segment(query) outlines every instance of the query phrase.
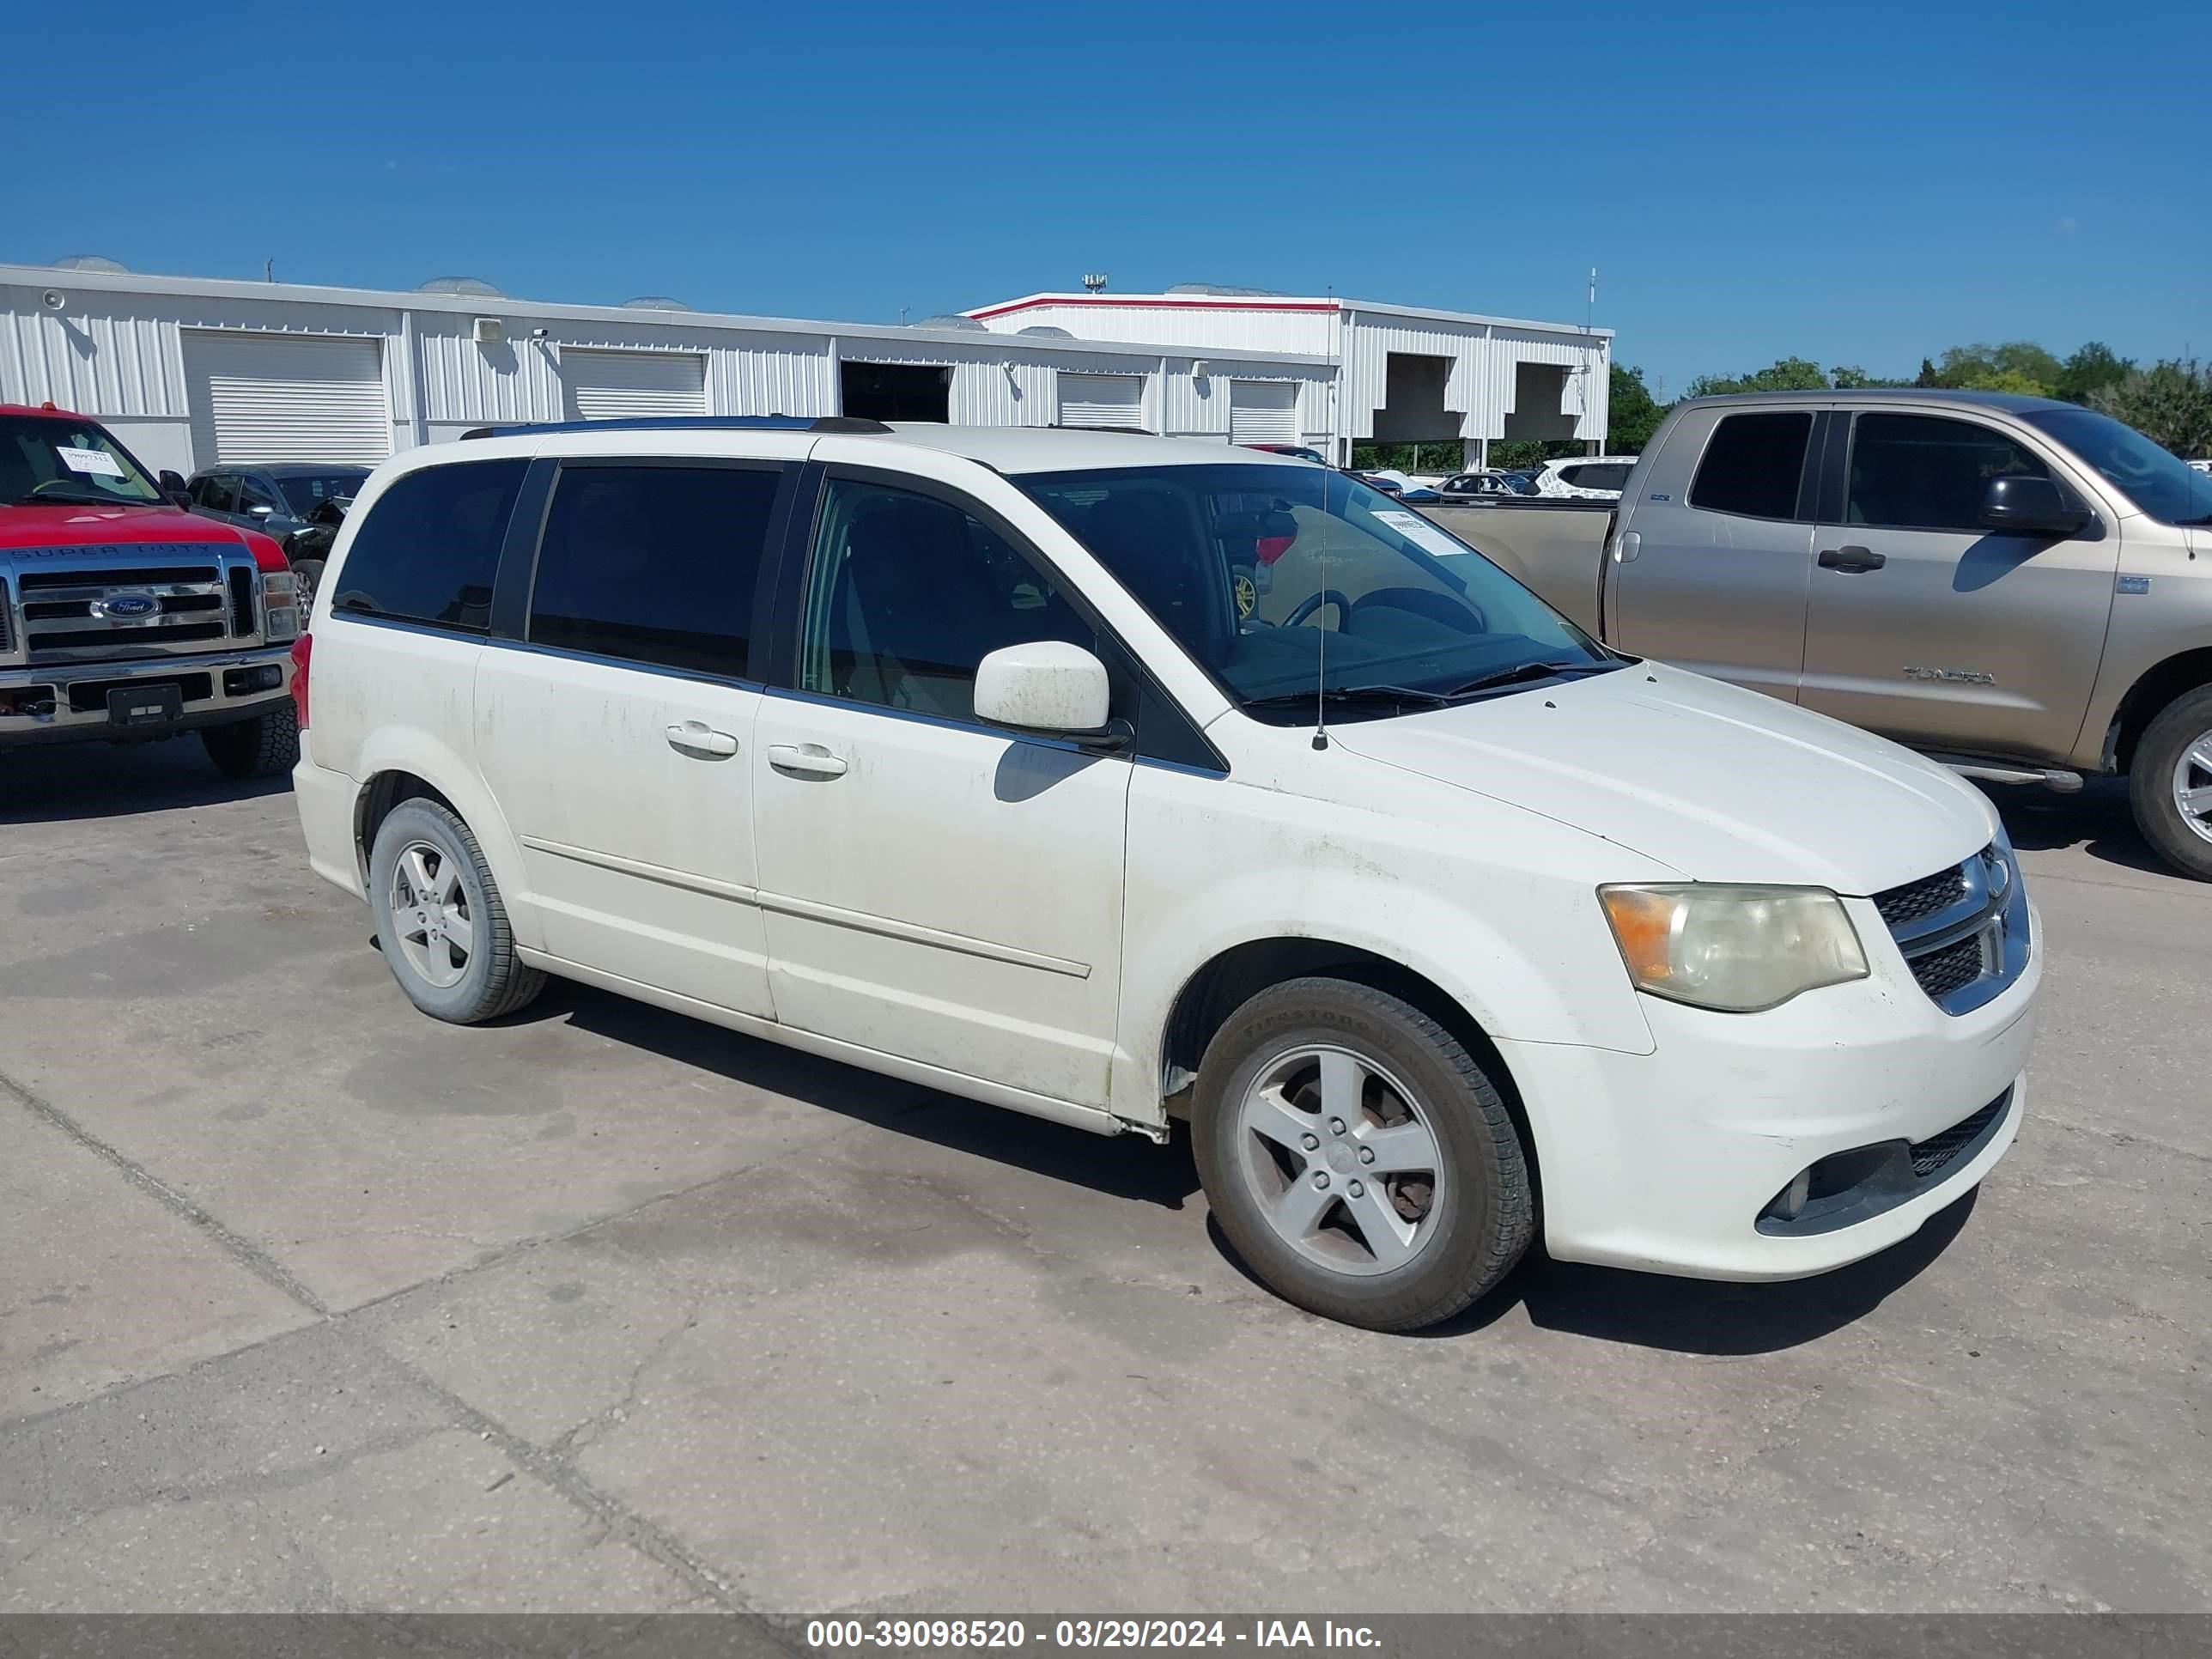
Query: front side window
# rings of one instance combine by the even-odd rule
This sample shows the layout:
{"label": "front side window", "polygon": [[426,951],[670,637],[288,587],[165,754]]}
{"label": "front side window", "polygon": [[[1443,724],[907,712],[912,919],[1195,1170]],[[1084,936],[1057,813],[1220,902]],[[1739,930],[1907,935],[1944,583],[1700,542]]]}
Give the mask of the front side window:
{"label": "front side window", "polygon": [[2001,477],[2048,477],[2048,468],[2021,446],[1997,430],[1972,422],[1917,415],[1874,413],[1857,416],[1852,437],[1845,514],[1846,523],[1875,526],[1984,533],[1980,515],[1990,481]]}
{"label": "front side window", "polygon": [[134,459],[98,426],[88,421],[44,416],[0,416],[0,502],[14,505],[159,505],[166,499]]}
{"label": "front side window", "polygon": [[1340,693],[1347,714],[1388,714],[1409,704],[1493,694],[1511,684],[1612,668],[1620,662],[1497,567],[1410,507],[1331,471],[1280,466],[1194,464],[1018,476],[1013,480],[1091,552],[1242,708],[1263,718],[1310,719],[1318,692]]}
{"label": "front side window", "polygon": [[1811,412],[1761,412],[1727,415],[1717,424],[1701,458],[1688,499],[1694,508],[1759,518],[1790,520],[1796,516],[1801,479],[1813,422]]}
{"label": "front side window", "polygon": [[216,473],[203,476],[194,487],[193,495],[197,504],[210,511],[228,512],[234,510],[236,501],[236,479],[233,475]]}
{"label": "front side window", "polygon": [[249,513],[258,507],[266,507],[273,513],[279,507],[278,498],[269,488],[252,477],[240,477],[238,512]]}
{"label": "front side window", "polygon": [[400,477],[377,498],[357,530],[343,563],[332,608],[337,611],[429,624],[480,633],[487,629],[501,546],[528,462],[520,458],[428,466]]}
{"label": "front side window", "polygon": [[972,720],[975,671],[985,655],[1006,646],[1055,639],[1097,650],[1097,634],[1033,562],[981,521],[950,501],[855,479],[832,479],[826,488],[810,568],[799,671],[802,690],[952,720]]}
{"label": "front side window", "polygon": [[747,676],[756,587],[784,471],[779,467],[702,467],[661,465],[571,465],[561,471],[549,512],[534,579],[528,628],[530,641],[635,662],[731,678]]}

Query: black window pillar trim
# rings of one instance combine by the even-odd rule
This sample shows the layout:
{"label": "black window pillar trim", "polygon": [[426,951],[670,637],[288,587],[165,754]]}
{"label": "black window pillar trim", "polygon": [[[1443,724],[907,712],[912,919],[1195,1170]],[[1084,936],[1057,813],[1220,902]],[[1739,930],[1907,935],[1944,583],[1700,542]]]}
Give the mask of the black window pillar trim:
{"label": "black window pillar trim", "polygon": [[559,463],[541,457],[531,460],[511,513],[496,570],[487,638],[519,642],[526,637],[528,608],[537,557]]}

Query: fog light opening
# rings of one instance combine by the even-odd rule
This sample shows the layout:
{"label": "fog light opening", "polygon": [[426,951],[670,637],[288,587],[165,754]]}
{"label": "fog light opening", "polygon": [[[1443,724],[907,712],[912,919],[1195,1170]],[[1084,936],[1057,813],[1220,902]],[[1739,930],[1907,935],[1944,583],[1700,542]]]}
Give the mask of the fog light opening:
{"label": "fog light opening", "polygon": [[1810,1195],[1813,1170],[1809,1166],[1799,1173],[1770,1203],[1761,1213],[1761,1218],[1771,1218],[1785,1221],[1793,1220],[1801,1213]]}

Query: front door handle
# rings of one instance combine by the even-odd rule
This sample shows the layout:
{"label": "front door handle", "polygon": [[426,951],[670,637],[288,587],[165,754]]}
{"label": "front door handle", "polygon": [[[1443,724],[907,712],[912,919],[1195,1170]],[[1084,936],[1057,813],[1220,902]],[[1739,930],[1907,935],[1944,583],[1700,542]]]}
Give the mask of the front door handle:
{"label": "front door handle", "polygon": [[1821,550],[1817,562],[1820,567],[1850,574],[1860,574],[1881,568],[1886,563],[1886,556],[1862,545],[1848,544],[1835,549]]}
{"label": "front door handle", "polygon": [[725,758],[736,755],[738,746],[737,739],[732,734],[713,729],[702,721],[693,720],[669,725],[665,729],[665,738],[671,747],[682,753],[704,758]]}
{"label": "front door handle", "polygon": [[799,775],[828,779],[842,776],[847,770],[848,763],[819,744],[774,744],[768,747],[767,755],[771,766],[781,771]]}

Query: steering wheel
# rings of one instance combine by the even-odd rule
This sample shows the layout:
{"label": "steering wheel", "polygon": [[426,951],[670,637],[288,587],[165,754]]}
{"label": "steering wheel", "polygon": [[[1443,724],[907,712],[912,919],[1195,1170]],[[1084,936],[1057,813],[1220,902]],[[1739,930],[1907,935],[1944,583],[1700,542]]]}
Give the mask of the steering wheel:
{"label": "steering wheel", "polygon": [[[1358,614],[1370,607],[1395,609],[1433,620],[1463,632],[1488,633],[1486,616],[1471,599],[1433,590],[1412,587],[1394,587],[1373,590],[1356,602],[1346,623],[1347,632]],[[1475,626],[1467,627],[1470,618]]]}
{"label": "steering wheel", "polygon": [[1335,605],[1348,617],[1352,608],[1352,602],[1338,589],[1324,587],[1304,600],[1285,618],[1281,627],[1300,626],[1324,605]]}

